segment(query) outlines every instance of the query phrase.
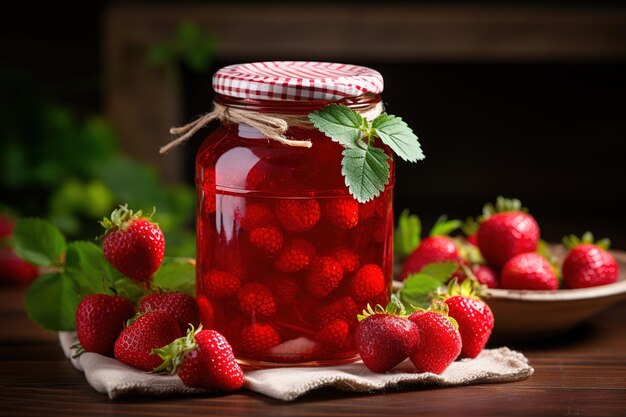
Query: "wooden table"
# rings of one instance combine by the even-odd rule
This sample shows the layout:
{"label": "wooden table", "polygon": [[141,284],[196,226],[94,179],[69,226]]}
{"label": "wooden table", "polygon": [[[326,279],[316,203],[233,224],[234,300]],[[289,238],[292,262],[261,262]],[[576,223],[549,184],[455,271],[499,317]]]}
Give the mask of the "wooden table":
{"label": "wooden table", "polygon": [[414,391],[367,395],[360,395],[323,390],[291,403],[282,403],[245,390],[234,394],[203,397],[139,398],[110,401],[107,397],[94,391],[86,382],[82,373],[74,369],[62,353],[55,334],[39,329],[28,320],[21,306],[24,289],[0,289],[0,416],[119,416],[236,415],[355,416],[368,415],[377,416],[429,414],[433,416],[469,415],[494,416],[513,415],[517,416],[596,415],[626,415],[626,303],[614,306],[586,325],[559,340],[523,346],[511,346],[523,351],[529,358],[536,372],[527,380],[510,384],[482,385],[442,389],[422,389]]}

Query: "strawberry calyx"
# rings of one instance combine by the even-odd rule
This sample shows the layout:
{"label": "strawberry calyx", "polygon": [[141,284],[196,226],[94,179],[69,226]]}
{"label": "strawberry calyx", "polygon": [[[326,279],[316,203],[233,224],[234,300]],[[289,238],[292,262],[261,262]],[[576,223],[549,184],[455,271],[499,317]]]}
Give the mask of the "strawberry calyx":
{"label": "strawberry calyx", "polygon": [[448,220],[448,217],[445,215],[441,215],[437,220],[430,231],[429,236],[447,236],[454,231],[458,229],[462,226],[462,222],[456,219]]}
{"label": "strawberry calyx", "polygon": [[495,205],[491,203],[487,203],[483,208],[482,215],[478,219],[479,223],[487,219],[493,215],[497,213],[514,212],[523,212],[527,213],[528,209],[524,207],[519,199],[512,199],[506,198],[502,196],[498,196]]}
{"label": "strawberry calyx", "polygon": [[466,237],[468,237],[477,233],[480,226],[479,218],[468,217],[463,223],[460,228],[463,233]]}
{"label": "strawberry calyx", "polygon": [[198,347],[195,336],[202,330],[202,323],[196,330],[190,323],[190,328],[186,335],[173,341],[173,342],[160,348],[151,349],[151,354],[157,354],[163,361],[163,363],[154,369],[153,372],[175,374],[183,359],[186,352],[196,349]]}
{"label": "strawberry calyx", "polygon": [[133,213],[133,210],[129,209],[127,204],[120,205],[118,209],[113,210],[109,218],[103,218],[103,220],[99,222],[105,229],[105,235],[112,231],[119,230],[125,231],[134,220],[144,220],[151,221],[152,217],[156,211],[155,207],[150,215],[144,215],[142,210]]}
{"label": "strawberry calyx", "polygon": [[590,231],[586,231],[580,238],[575,235],[570,235],[563,237],[563,243],[568,249],[572,249],[577,246],[581,244],[591,244],[596,246],[601,249],[605,250],[609,249],[611,243],[610,239],[606,238],[595,241],[593,235]]}
{"label": "strawberry calyx", "polygon": [[449,307],[443,300],[433,299],[428,309],[425,309],[411,305],[415,312],[422,313],[433,312],[441,315],[448,319],[453,326],[458,330],[459,326],[458,322],[454,318],[449,315]]}
{"label": "strawberry calyx", "polygon": [[394,293],[391,297],[390,302],[386,307],[382,307],[379,303],[373,309],[369,303],[368,303],[366,308],[364,309],[362,313],[357,315],[357,318],[359,322],[373,315],[379,314],[384,315],[391,315],[400,317],[404,318],[408,317],[406,310],[403,304],[397,296]]}
{"label": "strawberry calyx", "polygon": [[449,283],[447,287],[440,287],[438,290],[439,299],[444,300],[456,296],[461,296],[480,300],[487,292],[486,286],[480,284],[471,269],[465,265],[460,265],[466,275],[466,277],[460,284],[457,278],[452,279]]}

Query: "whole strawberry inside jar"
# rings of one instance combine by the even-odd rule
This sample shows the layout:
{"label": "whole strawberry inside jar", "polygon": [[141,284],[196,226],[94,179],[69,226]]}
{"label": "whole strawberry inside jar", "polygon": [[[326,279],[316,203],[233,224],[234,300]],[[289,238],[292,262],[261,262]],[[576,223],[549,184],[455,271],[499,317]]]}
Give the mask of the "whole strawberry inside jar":
{"label": "whole strawberry inside jar", "polygon": [[203,325],[221,332],[232,345],[239,362],[252,366],[315,366],[349,362],[358,358],[353,338],[358,314],[368,305],[387,304],[391,295],[392,257],[394,163],[388,148],[382,148],[389,156],[390,178],[377,197],[360,204],[348,190],[342,170],[343,146],[316,129],[306,116],[332,103],[343,104],[369,120],[381,113],[382,76],[372,69],[352,65],[318,62],[261,62],[229,66],[221,69],[213,76],[213,86],[217,94],[214,113],[223,123],[204,140],[196,160],[197,206],[197,294]]}

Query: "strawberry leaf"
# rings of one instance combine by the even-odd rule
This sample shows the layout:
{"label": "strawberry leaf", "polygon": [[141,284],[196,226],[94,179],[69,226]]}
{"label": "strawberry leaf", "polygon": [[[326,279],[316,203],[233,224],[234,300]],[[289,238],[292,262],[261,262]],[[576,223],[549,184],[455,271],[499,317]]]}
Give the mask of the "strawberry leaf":
{"label": "strawberry leaf", "polygon": [[431,300],[438,290],[451,276],[459,265],[454,262],[443,262],[441,263],[433,263],[426,266],[418,273],[410,275],[403,283],[402,289],[398,292],[398,296],[403,304],[408,308],[412,306],[422,308],[427,308]]}
{"label": "strawberry leaf", "polygon": [[93,293],[105,293],[113,286],[114,282],[123,277],[123,275],[113,268],[105,258],[100,247],[91,242],[83,241],[77,241],[69,244],[67,249],[66,272],[70,278],[72,278],[77,285],[82,296]]}
{"label": "strawberry leaf", "polygon": [[15,250],[19,257],[29,262],[39,266],[43,266],[58,265],[62,254],[66,251],[66,242],[65,238],[58,228],[48,222],[41,219],[29,218],[21,219],[17,222],[14,230]]}
{"label": "strawberry leaf", "polygon": [[196,274],[195,267],[189,263],[168,263],[162,265],[154,275],[153,280],[154,285],[162,289],[170,291],[179,291],[195,296],[195,284]]}
{"label": "strawberry leaf", "polygon": [[442,262],[432,263],[425,266],[420,272],[420,274],[427,275],[438,280],[442,283],[449,279],[459,266],[456,262],[448,261],[450,262]]}
{"label": "strawberry leaf", "polygon": [[409,126],[399,117],[384,113],[376,117],[372,122],[372,128],[380,139],[387,145],[399,156],[404,160],[411,162],[425,159],[417,137]]}
{"label": "strawberry leaf", "polygon": [[436,222],[430,232],[430,236],[445,236],[449,235],[449,234],[462,226],[462,222],[459,220],[447,220],[447,216],[442,215]]}
{"label": "strawberry leaf", "polygon": [[322,109],[309,114],[309,118],[315,127],[334,141],[339,143],[345,147],[354,147],[357,142],[364,135],[363,131],[367,123],[360,114],[344,105],[331,104],[326,106]]}
{"label": "strawberry leaf", "polygon": [[397,257],[403,259],[410,255],[419,245],[421,240],[421,221],[417,215],[411,215],[408,209],[405,209],[401,214],[398,220],[398,225],[395,231],[394,238],[394,250]]}
{"label": "strawberry leaf", "polygon": [[79,293],[75,283],[69,275],[61,273],[55,273],[41,276],[31,284],[25,296],[24,303],[29,318],[39,325],[46,329],[55,331],[68,330],[73,330],[76,328],[75,315],[80,299]]}
{"label": "strawberry leaf", "polygon": [[343,150],[342,167],[342,174],[345,178],[345,182],[350,192],[359,203],[366,203],[381,194],[389,180],[390,176],[389,165],[388,161],[389,157],[382,149],[366,145],[363,147],[360,146]]}

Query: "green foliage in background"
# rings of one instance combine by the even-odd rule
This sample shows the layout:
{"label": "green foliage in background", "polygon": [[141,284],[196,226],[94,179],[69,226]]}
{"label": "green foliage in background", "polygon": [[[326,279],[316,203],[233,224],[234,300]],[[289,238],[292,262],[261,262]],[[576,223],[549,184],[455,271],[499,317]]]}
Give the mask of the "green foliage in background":
{"label": "green foliage in background", "polygon": [[185,22],[180,24],[176,33],[172,39],[168,39],[156,44],[150,46],[147,51],[147,59],[149,63],[159,66],[175,68],[182,62],[193,72],[203,73],[208,70],[215,52],[217,44],[215,37],[202,31],[197,24],[189,22]]}

